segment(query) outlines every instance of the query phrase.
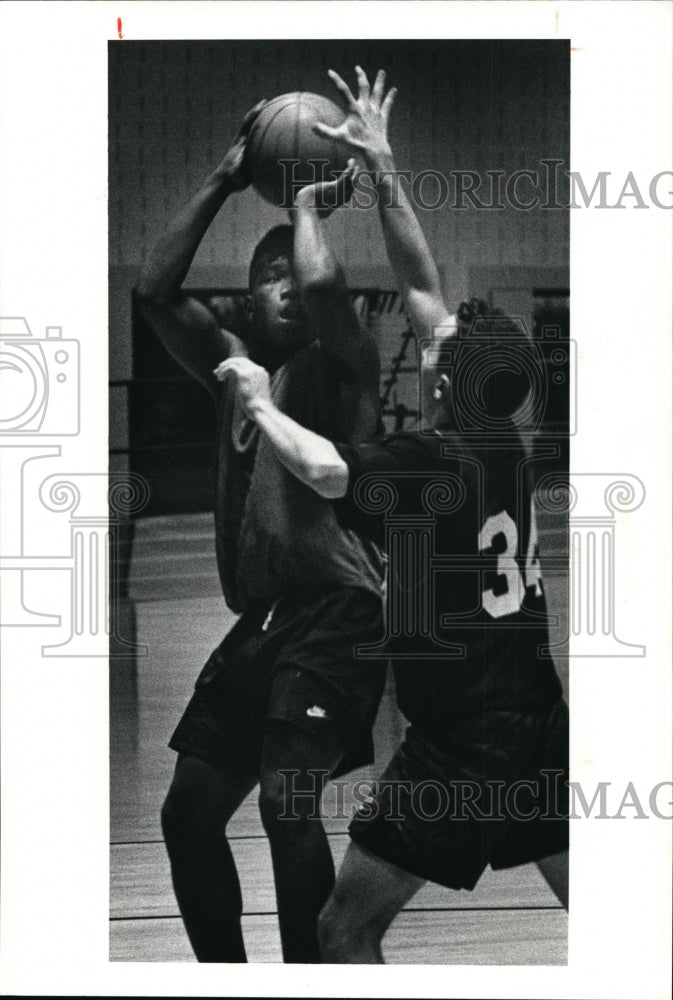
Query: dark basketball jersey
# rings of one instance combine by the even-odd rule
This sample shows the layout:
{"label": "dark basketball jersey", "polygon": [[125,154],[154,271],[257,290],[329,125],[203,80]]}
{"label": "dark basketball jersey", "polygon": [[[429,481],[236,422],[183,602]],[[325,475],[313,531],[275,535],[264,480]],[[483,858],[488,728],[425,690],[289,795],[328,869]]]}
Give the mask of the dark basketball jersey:
{"label": "dark basketball jersey", "polygon": [[[236,389],[235,378],[223,382],[219,411],[219,439],[216,508],[216,538],[219,573],[225,597],[231,610],[242,611],[258,602],[272,602],[282,596],[315,595],[343,587],[359,588],[380,594],[383,559],[373,544],[339,525],[332,506],[288,473],[254,423],[243,411]],[[335,360],[327,358],[317,341],[300,352],[273,374],[270,391],[277,407],[308,428],[332,440],[344,439],[340,393],[341,373]]]}
{"label": "dark basketball jersey", "polygon": [[511,436],[490,446],[474,446],[449,429],[431,434],[401,434],[360,446],[338,446],[351,471],[348,497],[334,505],[341,523],[366,534],[386,549],[389,559],[386,649],[395,667],[398,703],[409,720],[439,740],[455,715],[540,706],[556,701],[562,688],[545,647],[549,644],[547,610],[540,571],[535,518],[527,457],[513,428]]}

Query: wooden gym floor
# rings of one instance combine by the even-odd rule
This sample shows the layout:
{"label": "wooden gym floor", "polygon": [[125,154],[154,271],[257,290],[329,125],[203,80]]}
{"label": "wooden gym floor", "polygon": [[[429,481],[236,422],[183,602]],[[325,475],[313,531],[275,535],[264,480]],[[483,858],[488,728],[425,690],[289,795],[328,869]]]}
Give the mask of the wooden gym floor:
{"label": "wooden gym floor", "polygon": [[[129,598],[119,603],[118,633],[147,647],[144,656],[111,659],[111,899],[110,960],[130,962],[194,962],[173,894],[167,858],[161,837],[159,811],[172,774],[175,756],[166,745],[205,659],[235,620],[223,602],[216,573],[211,515],[194,515],[139,519],[130,553]],[[487,871],[474,893],[459,892],[428,884],[417,894],[393,924],[384,941],[384,956],[388,963],[519,965],[561,965],[567,962],[567,916],[534,865],[503,872]],[[243,925],[249,962],[280,962],[281,956],[269,849],[258,815],[255,791],[228,825],[243,891],[244,910]],[[375,728],[376,763],[348,778],[374,778],[397,747],[404,724],[395,707],[392,687],[387,687]],[[566,577],[545,573],[550,610],[560,616],[554,635],[559,640],[565,633]],[[542,553],[560,555],[567,540],[561,522],[548,516],[541,526]],[[326,826],[337,867],[347,847],[346,819],[327,818]],[[326,790],[325,805],[329,812],[330,789]],[[565,663],[559,663],[565,684]]]}

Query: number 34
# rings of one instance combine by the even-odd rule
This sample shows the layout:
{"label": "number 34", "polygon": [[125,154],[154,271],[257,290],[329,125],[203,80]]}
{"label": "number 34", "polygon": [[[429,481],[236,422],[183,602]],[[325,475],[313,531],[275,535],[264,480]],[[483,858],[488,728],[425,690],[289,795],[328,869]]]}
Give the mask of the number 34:
{"label": "number 34", "polygon": [[536,551],[538,539],[534,505],[531,499],[531,508],[530,531],[525,568],[525,586],[516,559],[518,536],[516,524],[505,510],[491,516],[486,520],[478,538],[478,545],[480,552],[492,546],[494,538],[500,533],[505,537],[506,547],[504,552],[497,555],[497,573],[505,577],[507,582],[507,592],[496,595],[492,589],[482,591],[482,606],[494,618],[499,618],[519,611],[525,595],[525,588],[534,586],[536,596],[541,596],[541,573]]}

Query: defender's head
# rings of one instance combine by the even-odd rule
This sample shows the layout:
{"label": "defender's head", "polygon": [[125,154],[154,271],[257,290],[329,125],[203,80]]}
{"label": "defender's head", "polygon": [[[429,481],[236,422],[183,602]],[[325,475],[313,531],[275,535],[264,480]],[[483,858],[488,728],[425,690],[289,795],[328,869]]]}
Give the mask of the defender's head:
{"label": "defender's head", "polygon": [[457,312],[455,331],[427,349],[423,375],[424,395],[424,421],[427,426],[448,419],[460,430],[485,433],[506,429],[516,415],[523,411],[539,376],[533,346],[521,326],[500,312],[491,310],[483,300],[472,299],[469,303],[462,302]]}
{"label": "defender's head", "polygon": [[249,270],[249,293],[245,301],[246,312],[252,327],[252,338],[254,342],[250,345],[255,358],[268,367],[277,367],[314,339],[301,305],[293,274],[293,227],[289,225],[280,225],[268,231],[255,248]]}

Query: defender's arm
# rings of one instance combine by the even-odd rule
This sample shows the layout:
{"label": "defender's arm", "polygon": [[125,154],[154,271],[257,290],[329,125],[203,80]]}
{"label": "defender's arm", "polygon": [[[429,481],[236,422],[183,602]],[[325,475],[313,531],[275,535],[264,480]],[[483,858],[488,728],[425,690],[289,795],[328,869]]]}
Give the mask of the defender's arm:
{"label": "defender's arm", "polygon": [[237,378],[238,395],[248,413],[257,423],[270,442],[276,455],[291,474],[324,498],[332,499],[344,496],[348,485],[348,469],[332,442],[300,425],[277,408],[271,399],[268,372],[246,358],[239,357],[228,360],[219,365],[215,376],[221,381],[227,378]]}
{"label": "defender's arm", "polygon": [[420,339],[431,338],[435,327],[447,325],[449,319],[438,271],[421,227],[404,191],[396,181],[396,167],[387,134],[388,120],[396,92],[393,87],[384,98],[385,73],[380,69],[372,89],[361,67],[356,67],[359,89],[357,100],[341,77],[333,71],[329,71],[330,77],[342,96],[348,112],[344,123],[336,129],[322,124],[315,127],[320,134],[342,140],[352,147],[361,151],[374,180],[377,196],[377,203],[389,260],[416,336]]}

